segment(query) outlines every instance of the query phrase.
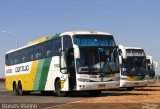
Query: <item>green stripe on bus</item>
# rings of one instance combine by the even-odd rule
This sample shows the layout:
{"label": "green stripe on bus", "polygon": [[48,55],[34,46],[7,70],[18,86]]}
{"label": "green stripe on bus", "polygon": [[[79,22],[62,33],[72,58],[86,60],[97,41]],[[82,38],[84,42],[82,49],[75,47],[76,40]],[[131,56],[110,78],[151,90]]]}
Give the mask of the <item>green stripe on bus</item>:
{"label": "green stripe on bus", "polygon": [[48,38],[47,40],[52,40],[50,39],[58,38],[60,35],[60,33],[56,34],[55,35]]}
{"label": "green stripe on bus", "polygon": [[49,70],[51,61],[52,58],[48,58],[46,59],[45,60],[43,66],[41,77],[39,87],[38,89],[40,90],[44,90],[45,88],[46,83]]}
{"label": "green stripe on bus", "polygon": [[36,73],[34,84],[34,89],[32,90],[38,90],[38,87],[39,85],[42,72],[43,66],[45,59],[43,59],[39,60],[39,61]]}

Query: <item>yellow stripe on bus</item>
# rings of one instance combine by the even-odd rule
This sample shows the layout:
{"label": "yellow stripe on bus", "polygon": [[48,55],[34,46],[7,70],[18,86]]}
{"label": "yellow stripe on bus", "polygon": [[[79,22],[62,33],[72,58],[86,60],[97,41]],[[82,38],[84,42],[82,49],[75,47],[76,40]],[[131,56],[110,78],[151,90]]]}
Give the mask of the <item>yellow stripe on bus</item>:
{"label": "yellow stripe on bus", "polygon": [[[32,67],[31,72],[29,76],[31,78],[27,78],[31,80],[29,82],[28,80],[29,84],[26,84],[26,89],[30,90],[34,90],[33,89],[35,78],[36,73],[39,61],[37,61],[39,60],[35,61],[32,63]],[[24,88],[24,90],[25,90],[25,89]]]}
{"label": "yellow stripe on bus", "polygon": [[33,61],[32,63],[31,72],[28,74],[24,74],[12,76],[7,76],[6,79],[6,89],[11,90],[13,90],[13,86],[11,85],[13,85],[13,81],[16,81],[17,86],[18,85],[18,81],[20,80],[22,84],[22,90],[26,90],[31,91],[33,90],[34,82],[37,69],[37,68],[39,61],[37,60],[38,61]]}

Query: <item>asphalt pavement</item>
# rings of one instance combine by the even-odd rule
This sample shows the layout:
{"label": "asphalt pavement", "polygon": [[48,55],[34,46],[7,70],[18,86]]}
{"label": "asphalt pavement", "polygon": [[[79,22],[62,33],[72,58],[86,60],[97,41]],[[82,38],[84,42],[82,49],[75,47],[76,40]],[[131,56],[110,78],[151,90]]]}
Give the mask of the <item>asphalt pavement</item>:
{"label": "asphalt pavement", "polygon": [[[86,92],[75,92],[71,93],[66,97],[57,97],[54,95],[43,95],[39,92],[33,92],[29,95],[22,96],[18,96],[13,94],[12,91],[8,91],[5,89],[5,85],[2,83],[0,83],[0,105],[1,103],[0,109],[4,109],[13,107],[14,106],[19,106],[14,108],[23,108],[21,107],[27,105],[31,106],[33,105],[32,109],[33,108],[44,109],[50,109],[59,107],[63,107],[63,106],[72,104],[73,103],[77,103],[82,100],[88,99],[89,98],[93,98]],[[115,90],[105,91],[100,95],[102,96],[107,96],[118,95],[128,92],[126,91],[122,89],[122,90],[115,91]],[[26,107],[27,109],[31,107]]]}

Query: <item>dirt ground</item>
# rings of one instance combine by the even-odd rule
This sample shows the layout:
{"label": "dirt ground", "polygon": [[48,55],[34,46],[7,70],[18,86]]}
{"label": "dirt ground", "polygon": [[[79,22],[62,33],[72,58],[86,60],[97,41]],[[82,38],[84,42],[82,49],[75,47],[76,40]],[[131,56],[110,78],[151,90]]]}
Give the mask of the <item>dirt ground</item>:
{"label": "dirt ground", "polygon": [[81,102],[88,103],[157,103],[157,104],[159,103],[160,105],[160,83],[156,83],[156,84],[149,85],[148,87],[140,88],[138,88],[132,91],[128,91],[127,93],[121,94],[119,96],[115,95],[116,96],[112,95],[114,96],[100,97],[94,98],[83,101]]}
{"label": "dirt ground", "polygon": [[131,91],[127,91],[123,93],[119,94],[115,94],[106,96],[102,96],[98,97],[90,98],[77,102],[79,103],[74,103],[70,105],[68,105],[61,107],[57,108],[60,109],[64,108],[67,109],[160,109],[160,82],[155,83],[157,84],[152,84],[147,87],[139,88],[134,89],[136,90]]}

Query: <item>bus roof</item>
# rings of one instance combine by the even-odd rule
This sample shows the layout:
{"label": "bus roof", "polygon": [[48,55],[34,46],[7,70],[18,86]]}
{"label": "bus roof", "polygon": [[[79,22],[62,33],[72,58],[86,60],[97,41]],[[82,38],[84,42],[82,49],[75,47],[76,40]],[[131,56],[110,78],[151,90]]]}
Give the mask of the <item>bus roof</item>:
{"label": "bus roof", "polygon": [[123,47],[126,49],[141,49],[144,50],[142,48],[138,47]]}
{"label": "bus roof", "polygon": [[67,35],[72,35],[70,36],[77,34],[81,35],[86,34],[94,34],[107,35],[112,35],[109,33],[105,32],[91,31],[72,31],[70,32],[65,32],[61,34],[60,35],[60,36]]}
{"label": "bus roof", "polygon": [[40,42],[38,42],[28,45],[26,45],[22,47],[15,49],[10,50],[7,52],[6,53],[6,54],[11,53],[18,50],[22,50],[21,49],[29,47],[39,43]]}
{"label": "bus roof", "polygon": [[129,47],[121,45],[119,45],[117,46],[121,49],[126,49],[124,50],[129,49],[137,49],[144,50],[142,48],[138,47]]}
{"label": "bus roof", "polygon": [[153,57],[149,55],[147,55],[146,58],[148,59],[152,59]]}
{"label": "bus roof", "polygon": [[40,38],[39,39],[28,42],[28,44],[22,47],[10,50],[7,52],[6,53],[6,54],[11,53],[15,51],[20,50],[24,48],[25,48],[35,45],[39,43],[44,42],[51,39],[65,35],[71,35],[71,36],[76,34],[80,34],[78,35],[83,34],[90,34],[95,35],[93,34],[106,35],[112,35],[109,33],[105,32],[91,31],[71,31],[69,32],[65,32],[60,34],[56,34],[53,36],[47,36]]}

